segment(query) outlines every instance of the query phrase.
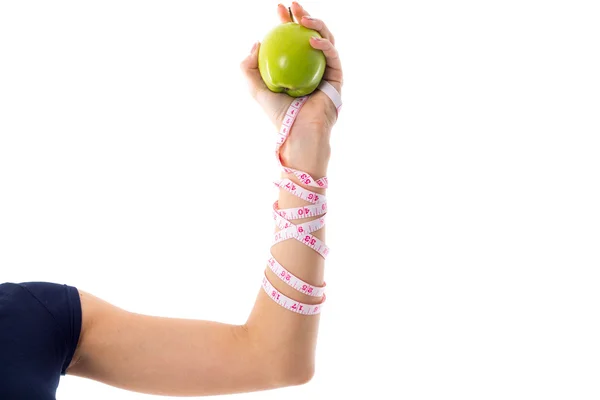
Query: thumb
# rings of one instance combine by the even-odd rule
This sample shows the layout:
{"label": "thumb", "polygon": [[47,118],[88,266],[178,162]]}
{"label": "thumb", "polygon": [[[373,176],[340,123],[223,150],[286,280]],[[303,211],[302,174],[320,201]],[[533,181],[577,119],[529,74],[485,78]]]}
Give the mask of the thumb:
{"label": "thumb", "polygon": [[258,57],[260,46],[260,41],[254,44],[249,55],[241,62],[240,67],[246,79],[250,93],[252,96],[264,110],[270,119],[278,128],[288,107],[292,101],[290,97],[276,93],[270,91],[261,76],[258,66]]}
{"label": "thumb", "polygon": [[249,55],[241,62],[240,67],[243,73],[246,78],[251,94],[255,99],[257,94],[260,89],[264,88],[265,84],[262,80],[258,67],[258,55],[260,44],[260,42],[255,42],[253,46]]}

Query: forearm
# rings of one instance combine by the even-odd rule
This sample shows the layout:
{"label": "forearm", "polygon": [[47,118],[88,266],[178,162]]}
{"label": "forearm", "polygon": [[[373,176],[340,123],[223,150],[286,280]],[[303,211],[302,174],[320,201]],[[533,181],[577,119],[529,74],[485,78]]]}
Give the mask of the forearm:
{"label": "forearm", "polygon": [[[278,305],[264,290],[260,290],[256,303],[246,325],[250,337],[262,351],[271,354],[273,366],[285,377],[289,385],[307,382],[314,372],[314,361],[319,321],[319,314],[308,316],[292,312]],[[288,239],[274,245],[271,249],[272,257],[293,275],[311,285],[321,288],[324,284],[324,258],[314,250],[297,240]],[[315,151],[307,151],[301,159],[291,160],[291,165],[286,165],[309,173],[317,179],[326,175],[329,154],[327,143],[315,143]],[[264,271],[269,282],[283,295],[301,303],[312,305],[322,303],[322,297],[311,296],[300,292],[285,283],[267,267]],[[293,208],[311,204],[295,196],[285,190],[279,190],[278,205],[280,209]],[[292,174],[282,173],[281,177],[289,179],[297,185],[321,195],[327,194],[325,189],[305,186]],[[311,234],[325,243],[325,227]],[[319,217],[296,219],[291,222],[296,226]],[[320,132],[315,136],[328,139],[328,133]],[[275,232],[280,230],[276,225]],[[303,134],[301,131],[293,134]]]}

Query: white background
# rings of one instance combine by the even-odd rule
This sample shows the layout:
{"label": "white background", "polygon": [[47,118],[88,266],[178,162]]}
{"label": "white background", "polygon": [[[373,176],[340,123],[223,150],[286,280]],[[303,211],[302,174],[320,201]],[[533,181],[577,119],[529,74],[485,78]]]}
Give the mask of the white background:
{"label": "white background", "polygon": [[[380,399],[598,399],[600,395],[600,278],[600,145],[600,14],[592,1],[459,1],[378,2],[308,1],[303,4],[312,14],[326,20],[336,36],[345,71],[344,108],[333,133],[327,242],[333,249],[327,263],[328,303],[322,317],[316,377],[306,386],[231,397],[242,399],[338,399],[370,397]],[[100,1],[55,2],[5,1],[0,3],[0,281],[44,280],[74,285],[129,310],[148,314],[243,323],[259,289],[273,227],[269,209],[277,194],[270,181],[279,175],[272,152],[275,130],[248,95],[238,66],[255,42],[277,23],[274,1]],[[150,397],[67,376],[60,385],[58,399],[145,399]]]}

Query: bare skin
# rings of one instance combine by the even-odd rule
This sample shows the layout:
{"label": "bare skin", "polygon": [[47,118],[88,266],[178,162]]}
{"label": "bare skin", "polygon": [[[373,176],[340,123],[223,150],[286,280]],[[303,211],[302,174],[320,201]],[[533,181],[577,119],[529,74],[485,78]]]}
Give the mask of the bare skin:
{"label": "bare skin", "polygon": [[[209,321],[166,318],[136,314],[114,306],[84,291],[80,291],[83,314],[83,323],[79,344],[68,373],[102,382],[116,387],[143,393],[176,396],[199,396],[257,391],[307,383],[312,378],[315,368],[315,353],[320,316],[303,316],[280,307],[260,289],[255,304],[245,324],[241,325],[226,324]],[[326,176],[330,152],[329,137],[337,117],[335,107],[325,94],[316,90],[303,107],[281,152],[284,165],[308,172],[316,178]],[[276,245],[271,249],[273,256],[295,275],[313,285],[322,286],[324,277],[324,260],[314,251],[295,240],[287,240]],[[251,95],[258,101],[277,128],[292,100],[288,95],[269,92],[260,77],[257,61],[258,44],[240,66],[247,79]],[[321,20],[307,18],[308,14],[298,3],[292,3],[292,12],[296,21],[321,33],[323,40],[310,40],[313,47],[323,51],[327,60],[325,78],[341,93],[342,71],[332,34]],[[321,300],[297,292],[279,280],[269,269],[265,268],[268,279],[283,294],[303,303],[314,304]],[[279,196],[280,208],[289,208],[308,204],[282,190]],[[277,11],[282,22],[291,22],[287,8],[279,4]],[[314,232],[315,237],[325,240],[325,230]],[[294,176],[282,175],[301,185]],[[316,192],[325,193],[325,189],[308,188]],[[293,221],[300,224],[310,219]]]}

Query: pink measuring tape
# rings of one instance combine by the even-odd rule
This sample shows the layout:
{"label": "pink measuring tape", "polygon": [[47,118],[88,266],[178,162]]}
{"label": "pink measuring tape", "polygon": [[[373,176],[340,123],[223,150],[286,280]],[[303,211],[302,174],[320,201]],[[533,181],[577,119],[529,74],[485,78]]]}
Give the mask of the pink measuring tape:
{"label": "pink measuring tape", "polygon": [[[311,234],[325,226],[325,215],[327,211],[326,196],[310,191],[288,179],[281,179],[274,182],[277,187],[290,193],[310,203],[309,205],[287,209],[279,209],[278,202],[273,203],[273,217],[280,230],[274,235],[273,244],[292,239],[297,240],[314,250],[324,258],[328,255],[329,249],[323,241]],[[275,275],[282,281],[299,292],[311,296],[322,297],[321,303],[315,305],[300,303],[280,293],[269,281],[266,274],[263,278],[262,287],[272,300],[284,308],[297,313],[307,315],[314,315],[319,313],[325,300],[325,285],[321,287],[314,286],[295,276],[275,260],[272,254],[268,261],[268,266]],[[286,112],[279,132],[275,151],[277,160],[282,169],[287,173],[295,175],[299,181],[308,186],[324,188],[328,188],[328,181],[326,177],[315,179],[305,172],[286,167],[281,162],[279,151],[288,136],[292,126],[301,108],[308,99],[308,95],[294,100]],[[342,105],[340,93],[327,81],[323,80],[319,86],[319,90],[323,91],[333,102],[339,114]],[[289,221],[308,217],[321,217],[314,220],[296,225]]]}

